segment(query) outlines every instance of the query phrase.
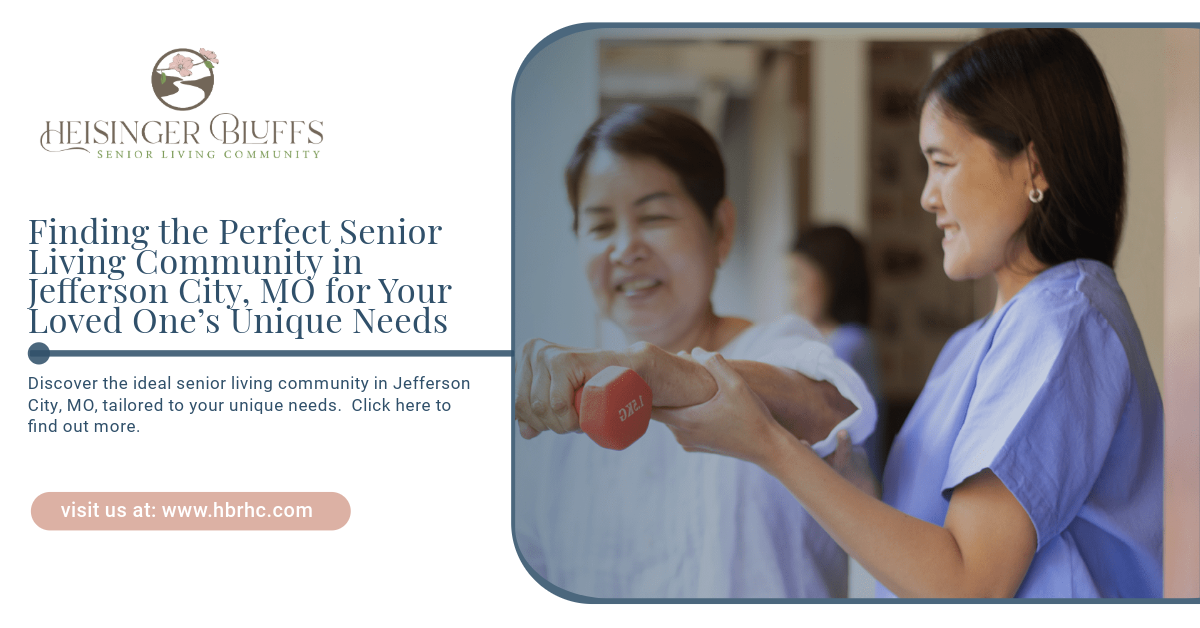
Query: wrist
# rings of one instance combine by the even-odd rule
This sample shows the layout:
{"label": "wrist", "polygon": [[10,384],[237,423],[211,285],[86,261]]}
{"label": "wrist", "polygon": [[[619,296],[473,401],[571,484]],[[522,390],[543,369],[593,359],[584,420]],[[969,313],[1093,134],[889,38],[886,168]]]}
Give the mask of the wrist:
{"label": "wrist", "polygon": [[788,474],[788,470],[794,466],[797,455],[802,455],[805,451],[812,453],[811,448],[804,444],[791,433],[773,420],[768,427],[766,439],[766,445],[763,450],[762,459],[755,463],[773,476],[779,479]]}
{"label": "wrist", "polygon": [[653,374],[656,357],[655,353],[662,350],[649,343],[643,341],[632,344],[621,353],[621,365],[634,371],[654,390]]}

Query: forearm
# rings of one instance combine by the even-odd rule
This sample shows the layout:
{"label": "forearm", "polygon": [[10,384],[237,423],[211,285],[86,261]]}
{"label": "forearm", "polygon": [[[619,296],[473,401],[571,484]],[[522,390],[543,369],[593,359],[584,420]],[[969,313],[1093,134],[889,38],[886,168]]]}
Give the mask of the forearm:
{"label": "forearm", "polygon": [[[825,439],[835,426],[858,409],[849,400],[845,399],[831,383],[815,381],[793,370],[753,361],[735,360],[730,363],[763,401],[779,423],[798,438],[814,443]],[[688,407],[706,402],[717,392],[717,385],[707,370],[698,362],[668,352],[647,343],[639,343],[629,348],[629,366],[639,373],[652,389],[655,407]]]}
{"label": "forearm", "polygon": [[717,390],[716,382],[702,365],[690,359],[673,354],[649,343],[640,342],[631,346],[626,352],[628,364],[650,387],[653,395],[653,405],[657,407],[685,407],[699,404],[711,399]]}
{"label": "forearm", "polygon": [[842,477],[807,447],[789,435],[777,430],[765,458],[758,463],[783,483],[842,548],[892,592],[902,597],[1011,597],[1021,581],[998,576],[985,560],[968,561],[954,534],[948,529],[910,516],[864,493]]}
{"label": "forearm", "polygon": [[733,360],[731,364],[764,403],[778,423],[799,439],[814,443],[824,440],[839,423],[857,410],[854,404],[840,394],[836,387],[829,382],[813,380],[796,371],[758,362]]}

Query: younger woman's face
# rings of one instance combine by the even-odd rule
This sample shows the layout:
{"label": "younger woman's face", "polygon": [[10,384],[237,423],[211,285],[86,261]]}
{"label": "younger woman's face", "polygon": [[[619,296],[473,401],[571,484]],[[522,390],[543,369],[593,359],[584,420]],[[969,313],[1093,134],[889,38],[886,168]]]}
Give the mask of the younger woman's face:
{"label": "younger woman's face", "polygon": [[935,215],[938,228],[943,231],[944,269],[948,277],[955,280],[971,279],[994,274],[1001,283],[1005,274],[1014,272],[1012,261],[1029,255],[1023,240],[1014,243],[1014,235],[1024,222],[1030,210],[1031,166],[1024,152],[1011,160],[998,157],[991,144],[945,114],[935,98],[930,98],[923,107],[920,124],[920,145],[928,164],[927,180],[921,198],[922,207]]}
{"label": "younger woman's face", "polygon": [[711,227],[675,173],[653,158],[623,156],[603,148],[590,157],[580,185],[578,236],[580,256],[596,303],[603,315],[617,323],[629,335],[664,347],[705,324],[710,310],[710,294],[720,260],[727,253],[732,240],[731,228]]}

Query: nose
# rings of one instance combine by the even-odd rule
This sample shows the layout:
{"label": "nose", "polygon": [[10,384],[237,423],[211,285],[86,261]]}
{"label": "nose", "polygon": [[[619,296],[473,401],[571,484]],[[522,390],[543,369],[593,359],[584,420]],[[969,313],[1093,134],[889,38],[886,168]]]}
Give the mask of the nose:
{"label": "nose", "polygon": [[920,198],[921,207],[927,212],[936,213],[941,207],[940,188],[935,182],[932,173],[927,179]]}
{"label": "nose", "polygon": [[635,221],[626,222],[619,227],[615,236],[612,249],[609,256],[612,264],[630,265],[646,257],[647,248],[641,232]]}

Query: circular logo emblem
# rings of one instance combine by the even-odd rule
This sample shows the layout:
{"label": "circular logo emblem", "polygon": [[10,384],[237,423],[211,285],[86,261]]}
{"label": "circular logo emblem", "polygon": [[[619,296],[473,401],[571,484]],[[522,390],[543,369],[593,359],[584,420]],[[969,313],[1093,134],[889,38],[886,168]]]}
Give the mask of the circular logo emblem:
{"label": "circular logo emblem", "polygon": [[202,48],[198,51],[187,49],[174,49],[162,55],[155,64],[151,77],[154,94],[162,104],[174,110],[185,111],[197,108],[205,102],[211,94],[214,83],[214,64],[219,63],[215,53]]}

